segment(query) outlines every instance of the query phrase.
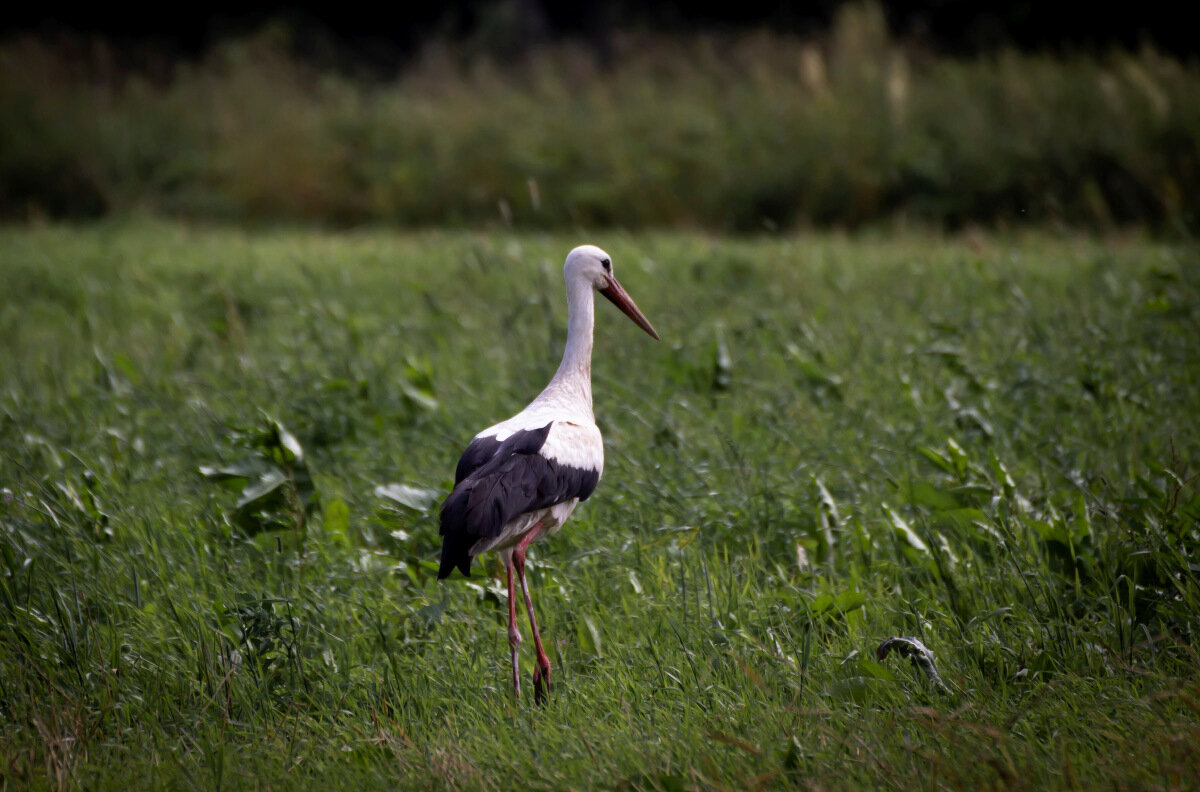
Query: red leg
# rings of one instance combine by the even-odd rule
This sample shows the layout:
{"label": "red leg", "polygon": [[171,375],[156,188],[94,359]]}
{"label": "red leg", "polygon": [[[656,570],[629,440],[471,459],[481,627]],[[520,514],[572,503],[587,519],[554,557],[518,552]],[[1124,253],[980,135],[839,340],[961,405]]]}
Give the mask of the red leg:
{"label": "red leg", "polygon": [[523,590],[525,603],[536,648],[537,662],[533,677],[535,701],[541,704],[545,701],[549,691],[550,684],[551,666],[543,647],[531,597],[524,573],[527,547],[541,534],[541,525],[530,530],[513,551],[513,562]]}
{"label": "red leg", "polygon": [[508,598],[508,619],[509,623],[508,634],[511,648],[512,666],[512,680],[516,696],[519,702],[521,696],[519,666],[519,649],[522,641],[517,622],[515,592],[513,577],[513,561],[511,556],[506,555],[504,559],[507,580]]}

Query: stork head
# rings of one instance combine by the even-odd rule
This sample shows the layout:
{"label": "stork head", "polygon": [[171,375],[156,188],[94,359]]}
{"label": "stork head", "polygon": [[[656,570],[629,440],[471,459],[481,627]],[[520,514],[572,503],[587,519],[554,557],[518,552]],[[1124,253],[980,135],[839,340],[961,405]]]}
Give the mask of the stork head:
{"label": "stork head", "polygon": [[593,245],[583,245],[573,249],[567,256],[564,271],[564,276],[569,284],[576,280],[581,280],[588,283],[619,308],[636,324],[658,341],[660,337],[648,320],[617,281],[614,274],[612,259],[605,251]]}

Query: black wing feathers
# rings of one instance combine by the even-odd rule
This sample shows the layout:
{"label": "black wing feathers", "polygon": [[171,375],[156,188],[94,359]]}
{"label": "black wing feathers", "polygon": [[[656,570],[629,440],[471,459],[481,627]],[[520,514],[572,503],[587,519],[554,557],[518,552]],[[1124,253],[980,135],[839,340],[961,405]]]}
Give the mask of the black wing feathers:
{"label": "black wing feathers", "polygon": [[492,459],[503,444],[494,437],[476,437],[468,446],[461,457],[456,468],[455,486],[472,473]]}
{"label": "black wing feathers", "polygon": [[459,463],[459,477],[454,489],[442,504],[440,533],[444,538],[439,578],[445,578],[456,567],[469,577],[470,550],[479,540],[497,537],[511,520],[526,512],[544,508],[573,498],[586,499],[594,489],[599,479],[599,472],[558,464],[538,454],[551,428],[551,423],[540,429],[518,431],[497,446],[487,461],[478,461],[487,447],[479,438],[471,443]]}

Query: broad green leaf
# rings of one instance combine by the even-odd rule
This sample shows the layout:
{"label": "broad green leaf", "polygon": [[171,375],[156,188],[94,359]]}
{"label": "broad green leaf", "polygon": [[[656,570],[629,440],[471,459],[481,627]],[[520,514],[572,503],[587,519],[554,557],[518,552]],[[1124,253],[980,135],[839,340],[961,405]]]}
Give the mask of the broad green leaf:
{"label": "broad green leaf", "polygon": [[350,512],[346,503],[340,499],[334,499],[325,506],[323,525],[326,533],[344,543],[348,542],[348,536],[350,521]]}
{"label": "broad green leaf", "polygon": [[1057,521],[1052,524],[1044,521],[1036,520],[1029,520],[1028,524],[1036,530],[1044,541],[1055,541],[1065,545],[1070,543],[1069,533],[1063,526],[1061,522]]}
{"label": "broad green leaf", "polygon": [[269,468],[256,479],[250,482],[243,490],[236,504],[237,509],[242,509],[248,505],[255,503],[272,494],[287,482],[287,475],[277,468]]}
{"label": "broad green leaf", "polygon": [[584,615],[577,623],[577,634],[582,650],[587,653],[597,656],[602,656],[602,646],[600,634],[590,616]]}
{"label": "broad green leaf", "polygon": [[291,459],[297,462],[302,462],[304,458],[304,452],[302,446],[292,433],[280,422],[275,419],[271,419],[281,447],[290,453]]}
{"label": "broad green leaf", "polygon": [[834,599],[834,605],[838,611],[845,613],[863,607],[867,600],[866,596],[863,592],[854,590],[848,590],[837,595]]}
{"label": "broad green leaf", "polygon": [[1091,521],[1083,491],[1078,491],[1074,503],[1074,513],[1075,519],[1073,527],[1075,535],[1079,538],[1088,537],[1091,533]]}
{"label": "broad green leaf", "polygon": [[929,549],[925,542],[919,537],[908,523],[885,502],[882,507],[895,533],[900,536],[914,549],[924,554],[929,554]]}
{"label": "broad green leaf", "polygon": [[943,554],[944,562],[952,573],[957,567],[959,560],[945,535],[939,531],[935,533],[937,545]]}
{"label": "broad green leaf", "polygon": [[240,462],[228,464],[205,465],[199,467],[199,472],[205,477],[218,482],[230,479],[246,479],[259,476],[267,467],[266,462],[259,460],[247,460]]}
{"label": "broad green leaf", "polygon": [[833,698],[840,701],[846,701],[861,705],[865,705],[873,698],[874,684],[878,684],[875,680],[869,677],[857,676],[839,680],[832,686],[830,693]]}
{"label": "broad green leaf", "polygon": [[383,498],[418,511],[426,512],[443,495],[442,491],[433,489],[419,487],[402,483],[393,483],[376,486],[373,492],[378,497]]}
{"label": "broad green leaf", "polygon": [[993,474],[1002,487],[1003,494],[1007,497],[1013,496],[1015,489],[1015,483],[1007,468],[1003,463],[996,455],[993,449],[989,447],[988,451],[989,457],[989,462],[993,470]]}
{"label": "broad green leaf", "polygon": [[895,682],[896,678],[890,669],[871,657],[864,655],[858,658],[857,662],[858,668],[868,676],[888,682]]}
{"label": "broad green leaf", "polygon": [[902,491],[913,505],[924,506],[939,511],[957,510],[961,505],[957,497],[953,494],[926,481],[913,482],[907,489]]}
{"label": "broad green leaf", "polygon": [[975,508],[960,508],[934,512],[929,518],[930,522],[939,525],[969,526],[979,522],[987,522],[988,518],[984,512]]}
{"label": "broad green leaf", "polygon": [[140,380],[140,375],[135,365],[130,357],[123,353],[115,353],[112,357],[112,362],[120,371],[132,384],[137,385]]}
{"label": "broad green leaf", "polygon": [[960,476],[965,472],[969,463],[969,457],[962,447],[952,436],[946,439],[946,445],[948,456],[953,466],[955,473]]}
{"label": "broad green leaf", "polygon": [[816,597],[810,606],[811,611],[819,615],[824,613],[834,606],[835,602],[835,598],[832,594],[825,592]]}
{"label": "broad green leaf", "polygon": [[989,500],[994,494],[992,487],[988,484],[976,483],[966,483],[949,488],[948,492],[952,495],[968,502],[980,503]]}
{"label": "broad green leaf", "polygon": [[956,467],[949,457],[934,449],[924,446],[916,448],[919,453],[936,466],[945,472],[950,473],[957,473]]}
{"label": "broad green leaf", "polygon": [[955,413],[955,418],[958,425],[963,428],[968,429],[974,429],[980,432],[987,438],[992,438],[994,434],[994,429],[990,421],[977,409],[972,407],[959,409]]}
{"label": "broad green leaf", "polygon": [[414,384],[406,380],[402,379],[399,384],[400,390],[407,400],[418,407],[428,411],[432,411],[438,408],[439,404],[432,391]]}

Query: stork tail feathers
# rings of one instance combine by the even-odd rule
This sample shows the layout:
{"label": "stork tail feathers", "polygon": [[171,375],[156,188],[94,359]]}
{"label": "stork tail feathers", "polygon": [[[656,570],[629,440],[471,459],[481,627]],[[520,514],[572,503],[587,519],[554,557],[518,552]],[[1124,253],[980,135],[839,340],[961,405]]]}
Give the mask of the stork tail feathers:
{"label": "stork tail feathers", "polygon": [[465,577],[470,577],[470,568],[472,560],[470,549],[474,542],[473,538],[459,534],[451,534],[444,537],[438,579],[446,579],[455,568],[459,569]]}

